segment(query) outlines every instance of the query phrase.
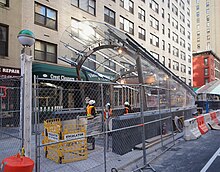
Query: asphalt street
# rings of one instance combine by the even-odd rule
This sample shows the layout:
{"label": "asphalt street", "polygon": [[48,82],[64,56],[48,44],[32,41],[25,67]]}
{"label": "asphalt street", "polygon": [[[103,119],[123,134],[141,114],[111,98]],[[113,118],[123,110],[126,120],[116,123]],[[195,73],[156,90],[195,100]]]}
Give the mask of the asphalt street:
{"label": "asphalt street", "polygon": [[[151,166],[158,172],[206,172],[204,171],[211,172],[220,172],[220,129],[219,131],[215,130],[212,130],[207,133],[201,137],[196,140],[192,141],[186,141],[183,139],[178,140],[174,146],[168,151],[155,160],[151,162]],[[150,170],[142,170],[145,172],[152,171]]]}

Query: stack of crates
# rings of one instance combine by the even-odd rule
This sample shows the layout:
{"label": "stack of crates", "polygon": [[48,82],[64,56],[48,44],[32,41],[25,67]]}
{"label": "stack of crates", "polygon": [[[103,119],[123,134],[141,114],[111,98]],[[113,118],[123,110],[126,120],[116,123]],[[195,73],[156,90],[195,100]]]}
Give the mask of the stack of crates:
{"label": "stack of crates", "polygon": [[64,124],[63,125],[60,119],[49,119],[51,120],[46,120],[44,123],[44,136],[43,143],[45,143],[58,142],[57,144],[53,144],[45,147],[45,157],[56,162],[61,164],[71,162],[82,160],[84,160],[88,158],[87,144],[86,133],[86,126],[85,124],[81,124],[78,120],[71,120],[71,122]]}

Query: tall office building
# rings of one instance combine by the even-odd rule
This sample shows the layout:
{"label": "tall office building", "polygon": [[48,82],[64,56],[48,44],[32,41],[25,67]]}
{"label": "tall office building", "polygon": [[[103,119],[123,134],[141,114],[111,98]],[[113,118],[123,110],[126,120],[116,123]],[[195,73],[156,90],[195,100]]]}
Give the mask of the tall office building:
{"label": "tall office building", "polygon": [[220,47],[219,49],[220,43],[220,22],[218,18],[220,14],[220,1],[218,0],[196,0],[192,1],[192,11],[194,11],[192,14],[192,31],[193,37],[192,41],[193,47],[193,51],[197,51],[212,50],[218,57],[220,54]]}
{"label": "tall office building", "polygon": [[[193,71],[197,70],[198,66],[204,65],[203,60],[205,62],[203,58],[206,58],[210,56],[206,53],[208,52],[212,52],[208,54],[214,54],[213,57],[213,61],[214,67],[210,70],[211,61],[208,61],[207,65],[205,65],[204,72],[204,76],[201,72],[199,75],[194,74],[193,80],[195,81],[193,85],[197,87],[212,81],[213,80],[218,80],[219,78],[219,70],[220,72],[219,64],[220,58],[219,60],[220,52],[220,22],[217,16],[219,16],[220,14],[220,1],[218,0],[196,0],[192,1],[192,34],[192,43],[193,59]],[[215,77],[206,78],[210,75],[212,75]],[[200,83],[199,85],[197,84]]]}
{"label": "tall office building", "polygon": [[[78,21],[90,20],[102,22],[106,23],[124,32],[126,32],[150,52],[157,59],[182,79],[186,83],[191,85],[192,76],[191,71],[192,66],[191,57],[191,16],[191,7],[190,0],[115,0],[52,0],[38,0],[34,1],[26,0],[0,0],[0,27],[7,38],[2,40],[9,48],[1,50],[0,63],[9,66],[18,67],[19,47],[16,36],[18,30],[23,28],[32,30],[36,37],[36,42],[33,48],[34,56],[34,62],[50,64],[64,65],[56,58],[63,53],[59,49],[59,44],[62,37],[63,33],[68,26],[77,24]],[[110,62],[104,64],[113,69],[116,66]],[[11,16],[10,20],[6,19]]]}

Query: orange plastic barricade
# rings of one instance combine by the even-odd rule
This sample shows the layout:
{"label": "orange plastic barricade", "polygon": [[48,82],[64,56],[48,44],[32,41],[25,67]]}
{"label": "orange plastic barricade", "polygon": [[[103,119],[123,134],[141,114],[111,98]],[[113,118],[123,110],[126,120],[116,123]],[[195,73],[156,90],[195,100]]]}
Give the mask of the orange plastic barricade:
{"label": "orange plastic barricade", "polygon": [[17,155],[6,158],[2,161],[1,169],[0,171],[7,172],[32,172],[32,171],[34,167],[34,161],[27,157],[23,157],[22,155],[22,158],[19,154]]}
{"label": "orange plastic barricade", "polygon": [[217,118],[216,112],[210,112],[211,120],[213,120],[218,126],[219,122]]}
{"label": "orange plastic barricade", "polygon": [[206,125],[205,126],[204,116],[197,116],[196,119],[197,119],[198,127],[202,135],[203,134],[204,134],[208,132],[208,129]]}

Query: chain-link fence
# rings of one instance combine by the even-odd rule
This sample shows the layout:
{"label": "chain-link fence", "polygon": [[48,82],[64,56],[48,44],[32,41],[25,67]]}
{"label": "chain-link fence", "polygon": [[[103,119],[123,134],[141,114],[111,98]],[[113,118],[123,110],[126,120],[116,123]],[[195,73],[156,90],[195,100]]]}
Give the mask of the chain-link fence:
{"label": "chain-link fence", "polygon": [[22,78],[18,77],[16,78],[0,78],[0,161],[1,163],[4,158],[17,154],[19,152],[22,146],[22,142],[23,138],[19,131],[22,130],[22,119],[20,119],[20,94],[21,90],[20,85]]}
{"label": "chain-link fence", "polygon": [[[170,143],[174,143],[173,120],[173,109],[179,106],[187,106],[187,104],[183,105],[184,100],[179,100],[175,103],[171,100],[175,90],[170,89],[168,84],[167,88],[137,85],[128,85],[109,83],[81,81],[68,81],[52,80],[37,78],[34,85],[34,115],[33,117],[36,142],[35,151],[36,155],[35,163],[36,171],[66,171],[70,170],[75,171],[111,171],[126,170],[131,171],[138,167],[132,167],[130,170],[126,169],[129,165],[141,159],[143,160],[142,166],[147,166],[147,151],[152,145],[152,143],[160,143],[159,147],[163,147]],[[88,117],[88,108],[89,100],[95,100],[96,113]],[[183,95],[181,99],[187,99],[187,95]],[[125,108],[125,102],[130,104]],[[108,105],[110,104],[110,110]]]}

